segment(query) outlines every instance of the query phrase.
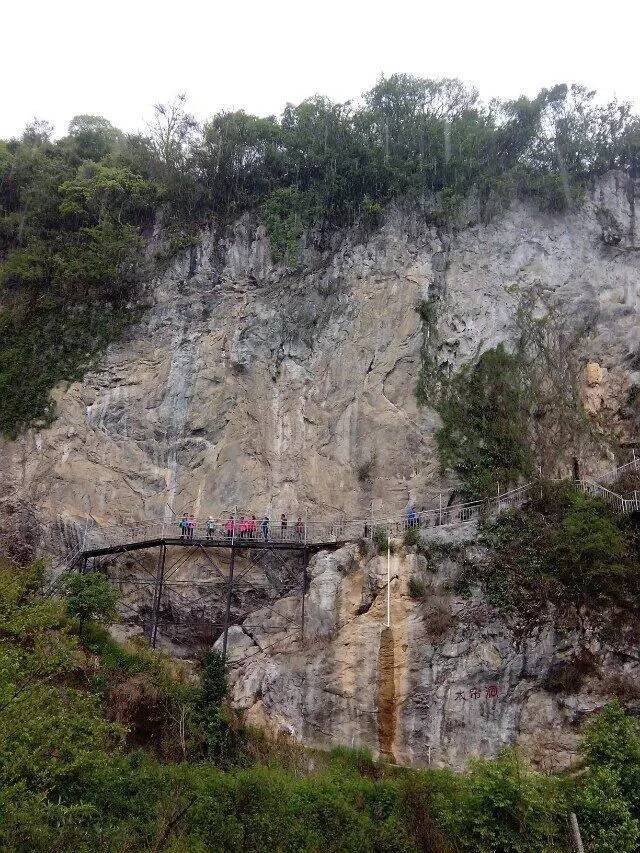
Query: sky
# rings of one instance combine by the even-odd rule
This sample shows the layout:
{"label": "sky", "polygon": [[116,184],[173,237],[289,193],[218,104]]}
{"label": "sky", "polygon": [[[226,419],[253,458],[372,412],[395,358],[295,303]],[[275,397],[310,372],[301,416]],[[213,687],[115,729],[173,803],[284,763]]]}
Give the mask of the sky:
{"label": "sky", "polygon": [[285,105],[319,93],[341,102],[358,96],[384,74],[403,72],[429,77],[457,76],[476,86],[484,98],[530,95],[557,82],[579,82],[605,95],[631,100],[640,110],[640,64],[637,51],[637,34],[640,30],[640,1],[620,0],[609,7],[586,0],[453,2],[352,0],[230,0],[221,4],[215,0],[110,0],[98,3],[94,0],[22,0],[17,4],[4,0],[0,18],[3,34],[0,56],[0,138],[15,137],[34,116],[54,123],[56,135],[64,135],[69,120],[78,113],[102,115],[126,131],[142,129],[155,102],[167,102],[180,92],[188,93],[190,111],[202,120],[221,109],[243,108],[258,115],[278,114]]}

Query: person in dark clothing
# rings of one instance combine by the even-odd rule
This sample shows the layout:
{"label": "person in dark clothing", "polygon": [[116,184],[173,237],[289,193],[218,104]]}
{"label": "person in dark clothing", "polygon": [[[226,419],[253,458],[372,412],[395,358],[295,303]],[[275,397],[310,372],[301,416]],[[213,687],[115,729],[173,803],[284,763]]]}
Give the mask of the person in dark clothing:
{"label": "person in dark clothing", "polygon": [[301,542],[303,540],[304,532],[304,523],[299,515],[295,524],[295,532],[297,541]]}
{"label": "person in dark clothing", "polygon": [[262,536],[264,541],[267,541],[269,537],[269,518],[265,515],[260,525],[261,529]]}

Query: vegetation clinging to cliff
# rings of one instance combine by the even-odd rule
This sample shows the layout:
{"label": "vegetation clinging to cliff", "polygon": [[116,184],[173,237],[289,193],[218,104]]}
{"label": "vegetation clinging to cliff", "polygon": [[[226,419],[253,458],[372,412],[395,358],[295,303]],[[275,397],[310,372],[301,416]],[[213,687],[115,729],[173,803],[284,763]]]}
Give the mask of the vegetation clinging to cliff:
{"label": "vegetation clinging to cliff", "polygon": [[464,199],[474,196],[482,214],[518,195],[534,197],[544,209],[561,211],[578,199],[589,177],[614,166],[638,171],[639,122],[625,103],[597,104],[592,93],[579,87],[555,86],[530,99],[482,104],[476,91],[457,80],[429,80],[394,74],[379,81],[360,101],[337,104],[319,96],[285,108],[281,117],[258,118],[241,111],[220,113],[201,127],[186,111],[184,98],[156,107],[154,120],[144,135],[126,135],[99,116],[76,116],[66,137],[54,142],[46,122],[33,122],[19,139],[0,144],[0,429],[9,435],[36,419],[50,420],[54,412],[47,393],[58,380],[77,378],[136,317],[140,281],[148,276],[143,240],[155,222],[163,236],[161,257],[190,243],[195,230],[212,218],[227,222],[248,210],[255,210],[268,229],[275,261],[296,265],[301,234],[311,226],[376,225],[384,204],[398,197],[411,197],[437,225],[452,219]]}
{"label": "vegetation clinging to cliff", "polygon": [[515,342],[511,352],[502,344],[487,350],[476,360],[464,365],[451,376],[436,364],[438,300],[421,303],[417,308],[423,323],[422,363],[416,388],[418,403],[434,405],[443,421],[436,435],[441,465],[459,476],[463,491],[472,498],[493,496],[500,486],[502,491],[531,476],[537,468],[543,476],[555,476],[557,465],[565,463],[580,441],[591,437],[592,430],[582,405],[579,390],[580,365],[577,356],[584,329],[574,327],[547,308],[537,317],[534,297],[525,294],[518,303],[515,314]]}
{"label": "vegetation clinging to cliff", "polygon": [[[490,548],[490,558],[479,565],[468,566],[458,582],[461,587],[479,581],[484,585],[493,604],[535,618],[550,601],[561,608],[577,605],[615,605],[631,619],[637,619],[640,590],[640,540],[636,519],[632,516],[619,516],[602,501],[577,491],[568,483],[550,483],[540,482],[532,492],[530,500],[523,509],[505,514],[483,525],[482,542]],[[603,624],[604,630],[614,632],[622,627],[622,619],[617,625]]]}

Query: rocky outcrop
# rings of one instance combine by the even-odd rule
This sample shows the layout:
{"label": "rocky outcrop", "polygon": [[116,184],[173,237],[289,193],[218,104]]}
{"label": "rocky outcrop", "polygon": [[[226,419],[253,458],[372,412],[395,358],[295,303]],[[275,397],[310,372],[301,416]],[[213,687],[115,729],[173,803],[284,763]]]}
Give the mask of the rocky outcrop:
{"label": "rocky outcrop", "polygon": [[[290,616],[297,610],[288,598],[287,615],[275,640],[271,626],[247,631],[234,626],[229,639],[231,696],[247,721],[274,735],[325,748],[334,745],[363,746],[405,764],[463,767],[475,756],[494,756],[504,746],[518,744],[536,766],[550,770],[569,766],[574,759],[580,724],[614,695],[621,696],[633,709],[640,710],[640,659],[635,653],[634,638],[623,633],[615,637],[603,630],[612,614],[577,612],[569,605],[562,613],[551,608],[529,623],[491,608],[478,589],[464,596],[451,591],[461,565],[485,557],[472,541],[449,556],[443,551],[427,573],[418,555],[402,551],[391,558],[391,626],[386,628],[386,557],[360,553],[354,546],[315,558],[311,563],[304,644],[300,641],[299,622]],[[409,595],[408,583],[412,575],[426,579],[426,593],[418,600]],[[244,618],[254,626],[262,620],[253,613]]]}

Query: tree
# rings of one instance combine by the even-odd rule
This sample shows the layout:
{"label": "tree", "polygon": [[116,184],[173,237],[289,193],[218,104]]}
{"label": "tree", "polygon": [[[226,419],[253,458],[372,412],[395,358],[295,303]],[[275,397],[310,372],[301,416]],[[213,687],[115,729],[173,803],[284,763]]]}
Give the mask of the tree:
{"label": "tree", "polygon": [[54,131],[54,125],[50,122],[43,119],[35,118],[26,125],[23,131],[21,139],[25,145],[34,146],[43,146],[49,144]]}
{"label": "tree", "polygon": [[115,618],[118,594],[102,573],[95,572],[80,574],[73,573],[67,578],[65,586],[67,597],[67,612],[73,617],[78,619],[81,633],[87,622],[91,621],[103,624],[107,624]]}
{"label": "tree", "polygon": [[224,659],[218,651],[212,650],[207,653],[204,659],[201,681],[201,702],[204,707],[218,707],[227,695],[227,684],[226,669]]}
{"label": "tree", "polygon": [[96,161],[100,161],[115,149],[116,145],[123,140],[123,134],[106,119],[100,116],[86,115],[82,114],[74,117],[68,125],[68,142],[80,158]]}
{"label": "tree", "polygon": [[507,352],[502,344],[495,349],[486,351],[474,366],[466,366],[444,386],[439,409],[443,423],[436,435],[442,466],[452,468],[461,478],[471,495],[480,496],[492,493],[499,482],[504,488],[531,474],[533,463],[533,457],[527,434],[527,419],[530,401],[526,395],[520,360],[514,355]]}
{"label": "tree", "polygon": [[230,756],[236,745],[234,737],[226,718],[222,704],[227,693],[226,669],[224,659],[218,651],[212,650],[207,653],[204,659],[200,688],[196,711],[196,718],[199,722],[206,753],[210,758],[220,761],[228,761]]}
{"label": "tree", "polygon": [[588,725],[581,743],[581,747],[589,772],[584,785],[578,793],[576,808],[588,851],[595,853],[635,853],[640,837],[640,732],[637,721],[627,715],[619,702],[610,703]]}
{"label": "tree", "polygon": [[198,128],[198,123],[186,110],[187,98],[185,94],[181,93],[172,101],[166,104],[158,103],[154,105],[154,117],[148,125],[149,142],[165,177],[184,170],[190,146],[193,141],[194,135]]}

